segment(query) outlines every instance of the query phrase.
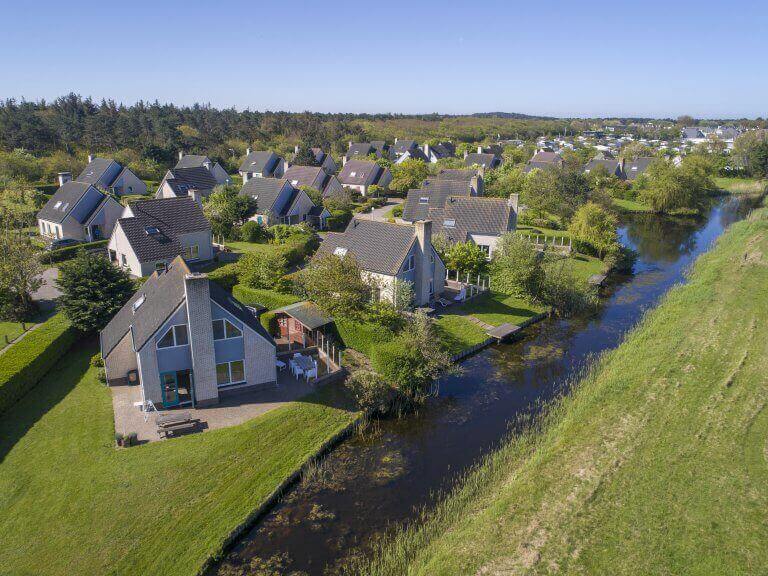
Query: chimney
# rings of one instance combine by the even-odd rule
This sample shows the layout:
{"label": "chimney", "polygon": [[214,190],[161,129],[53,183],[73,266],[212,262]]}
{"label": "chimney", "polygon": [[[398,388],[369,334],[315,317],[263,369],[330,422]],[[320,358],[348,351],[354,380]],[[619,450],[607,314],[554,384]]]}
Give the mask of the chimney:
{"label": "chimney", "polygon": [[94,156],[93,154],[89,154],[88,157],[88,162],[89,164],[94,161]]}
{"label": "chimney", "polygon": [[465,150],[463,156],[463,157],[465,160],[468,156],[468,152],[469,151]]}
{"label": "chimney", "polygon": [[300,149],[299,145],[295,145],[294,150],[294,154],[298,154]]}
{"label": "chimney", "polygon": [[[429,220],[415,221],[415,229],[418,246],[417,254],[415,256],[415,272],[414,293],[415,305],[420,306],[430,303],[430,292],[429,290],[430,280],[433,280],[433,268],[431,260],[432,250],[432,222]],[[433,288],[438,288],[433,285]]]}
{"label": "chimney", "polygon": [[507,202],[508,206],[512,208],[513,212],[514,211],[516,215],[518,211],[519,197],[519,193],[512,193],[509,197]]}
{"label": "chimney", "polygon": [[194,378],[194,396],[196,405],[214,404],[218,402],[218,393],[215,362],[215,352],[213,339],[210,288],[207,275],[200,273],[187,273],[184,278],[188,326],[188,338],[190,346]]}
{"label": "chimney", "polygon": [[250,155],[251,153],[251,149],[252,148],[248,147],[246,149],[246,155]]}
{"label": "chimney", "polygon": [[184,153],[182,150],[179,150],[178,155],[179,160],[183,159]]}
{"label": "chimney", "polygon": [[354,142],[350,141],[348,143],[348,147],[351,148],[353,143]]}
{"label": "chimney", "polygon": [[482,146],[478,146],[477,151],[478,155],[479,154],[483,153],[483,148]]}
{"label": "chimney", "polygon": [[58,174],[58,178],[59,186],[61,186],[68,182],[72,180],[72,176],[71,172],[59,172]]}
{"label": "chimney", "polygon": [[202,196],[199,191],[199,190],[192,188],[188,190],[188,196],[191,198],[202,208]]}
{"label": "chimney", "polygon": [[398,143],[398,139],[397,136],[394,140],[394,143],[396,144]]}
{"label": "chimney", "polygon": [[430,147],[428,143],[425,143],[423,147],[424,154],[429,158],[430,154]]}

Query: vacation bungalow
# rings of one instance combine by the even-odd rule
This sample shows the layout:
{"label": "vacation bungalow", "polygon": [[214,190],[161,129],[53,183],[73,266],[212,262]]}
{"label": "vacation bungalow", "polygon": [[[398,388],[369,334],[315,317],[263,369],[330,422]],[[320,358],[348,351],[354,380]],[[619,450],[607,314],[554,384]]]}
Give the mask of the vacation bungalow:
{"label": "vacation bungalow", "polygon": [[39,233],[46,239],[70,239],[88,242],[105,239],[111,234],[116,221],[124,209],[115,199],[99,190],[91,184],[69,180],[63,184],[37,214]]}
{"label": "vacation bungalow", "polygon": [[354,218],[343,233],[328,233],[316,255],[331,254],[341,258],[352,256],[368,279],[375,284],[379,299],[393,301],[399,282],[408,281],[413,285],[414,304],[418,306],[427,305],[444,292],[445,266],[432,245],[432,222],[420,221],[412,225],[407,225]]}
{"label": "vacation bungalow", "polygon": [[179,153],[179,159],[175,167],[176,169],[183,168],[197,168],[202,167],[209,171],[219,185],[231,184],[232,180],[226,170],[217,162],[212,161],[210,158],[204,155],[184,154],[181,150]]}
{"label": "vacation bungalow", "polygon": [[164,177],[155,195],[156,199],[183,197],[189,197],[195,200],[198,204],[202,205],[202,199],[207,198],[218,184],[212,173],[203,166],[187,168],[174,168],[168,171]]}
{"label": "vacation bungalow", "polygon": [[489,153],[470,153],[465,155],[464,160],[464,164],[468,167],[477,166],[487,170],[491,170],[496,168],[501,165],[501,158],[495,154]]}
{"label": "vacation bungalow", "polygon": [[139,277],[149,276],[153,271],[164,271],[174,259],[180,256],[188,262],[201,262],[211,260],[214,256],[210,223],[204,216],[199,205],[192,198],[168,198],[134,202],[125,208],[122,217],[118,219],[108,245],[108,252],[111,261],[128,271],[132,276]]}
{"label": "vacation bungalow", "polygon": [[306,193],[293,185],[285,178],[252,178],[243,184],[239,194],[253,199],[257,203],[256,213],[249,219],[266,226],[277,224],[298,224],[307,220],[315,205]]}
{"label": "vacation bungalow", "polygon": [[248,182],[251,178],[281,178],[285,171],[285,160],[274,153],[270,151],[252,151],[249,147],[246,151],[246,156],[240,166],[239,171],[244,183]]}
{"label": "vacation bungalow", "polygon": [[539,150],[531,158],[523,169],[523,173],[528,173],[535,169],[562,168],[564,164],[562,157],[558,154],[550,150]]}
{"label": "vacation bungalow", "polygon": [[287,180],[296,188],[307,187],[313,188],[321,192],[324,198],[335,196],[344,193],[343,186],[335,175],[330,175],[320,167],[292,165],[285,171],[284,178]]}
{"label": "vacation bungalow", "polygon": [[75,180],[84,183],[89,184],[101,190],[112,193],[117,196],[130,195],[145,195],[147,191],[146,183],[128,168],[111,159],[96,157],[88,155],[88,164]]}
{"label": "vacation bungalow", "polygon": [[383,189],[386,189],[392,179],[391,172],[387,169],[380,166],[374,162],[359,160],[350,160],[345,163],[340,172],[338,178],[342,185],[358,192],[366,197],[370,192],[370,187],[374,185],[378,186]]}
{"label": "vacation bungalow", "polygon": [[177,257],[165,272],[155,272],[120,310],[100,333],[101,354],[104,361],[108,383],[116,384],[137,379],[145,407],[151,402],[156,409],[167,409],[179,406],[199,407],[218,403],[222,396],[234,390],[276,385],[276,347],[274,341],[253,313],[204,274],[191,272],[181,257]]}

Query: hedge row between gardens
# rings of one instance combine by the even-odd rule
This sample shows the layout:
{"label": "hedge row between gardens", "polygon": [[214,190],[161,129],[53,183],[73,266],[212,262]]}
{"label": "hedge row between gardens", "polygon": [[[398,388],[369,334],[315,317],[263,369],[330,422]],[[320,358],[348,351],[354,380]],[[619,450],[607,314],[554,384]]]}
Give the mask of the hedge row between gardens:
{"label": "hedge row between gardens", "polygon": [[285,294],[271,290],[251,288],[242,284],[238,284],[232,289],[232,293],[235,298],[244,304],[249,306],[253,306],[258,304],[264,306],[267,310],[271,310],[292,304],[300,301],[300,298],[292,294]]}
{"label": "hedge row between gardens", "polygon": [[79,332],[73,327],[63,313],[58,313],[40,326],[30,331],[20,340],[8,348],[0,357],[0,415],[22,397],[27,394],[73,345],[80,336]]}
{"label": "hedge row between gardens", "polygon": [[92,250],[93,249],[104,247],[108,244],[109,240],[105,239],[88,243],[83,243],[43,253],[40,257],[44,263],[55,263],[60,262],[74,258],[77,253],[80,249]]}

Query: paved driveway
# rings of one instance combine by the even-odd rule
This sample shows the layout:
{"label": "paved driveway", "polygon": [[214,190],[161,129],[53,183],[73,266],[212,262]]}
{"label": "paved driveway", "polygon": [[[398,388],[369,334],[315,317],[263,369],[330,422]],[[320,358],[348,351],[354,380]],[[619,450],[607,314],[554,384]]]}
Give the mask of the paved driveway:
{"label": "paved driveway", "polygon": [[369,213],[360,213],[355,216],[363,219],[368,219],[380,221],[387,221],[387,215],[394,206],[403,203],[405,199],[399,198],[388,198],[386,204],[380,208],[376,208]]}
{"label": "paved driveway", "polygon": [[33,300],[36,301],[42,310],[48,310],[55,307],[55,300],[62,294],[54,282],[58,277],[58,268],[52,267],[44,270],[41,276],[44,282],[41,286],[32,296]]}

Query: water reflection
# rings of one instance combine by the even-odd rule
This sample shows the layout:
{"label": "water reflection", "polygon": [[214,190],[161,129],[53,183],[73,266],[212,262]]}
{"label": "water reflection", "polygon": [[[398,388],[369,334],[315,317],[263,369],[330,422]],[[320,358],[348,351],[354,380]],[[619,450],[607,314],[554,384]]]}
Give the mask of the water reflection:
{"label": "water reflection", "polygon": [[301,571],[310,574],[331,573],[349,554],[364,554],[366,542],[389,527],[417,519],[419,509],[430,504],[439,490],[448,489],[455,476],[497,445],[518,419],[563,390],[592,356],[617,345],[646,309],[653,306],[670,287],[684,279],[684,271],[722,232],[724,226],[744,216],[749,207],[729,199],[698,221],[638,216],[627,220],[620,236],[639,253],[634,276],[613,282],[598,313],[569,321],[552,320],[531,328],[522,342],[490,349],[464,362],[464,373],[441,380],[440,395],[415,415],[396,421],[381,421],[367,436],[351,438],[331,454],[305,483],[293,490],[228,556],[214,574],[246,574],[269,558],[279,563],[279,572]]}

